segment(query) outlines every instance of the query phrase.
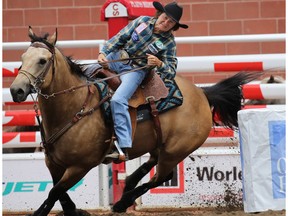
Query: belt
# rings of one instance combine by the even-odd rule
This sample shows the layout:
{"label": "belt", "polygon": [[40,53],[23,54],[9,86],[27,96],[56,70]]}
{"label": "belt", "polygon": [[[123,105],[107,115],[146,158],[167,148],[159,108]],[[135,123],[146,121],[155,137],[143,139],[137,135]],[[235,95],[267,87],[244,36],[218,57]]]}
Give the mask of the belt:
{"label": "belt", "polygon": [[[120,54],[120,59],[127,59],[135,57],[136,56],[134,56],[128,53],[130,52],[126,51],[128,50],[123,49],[119,50]],[[128,64],[132,66],[133,67],[142,67],[141,65],[134,60],[133,59],[129,59],[131,60],[122,61],[123,64],[128,65]]]}
{"label": "belt", "polygon": [[[137,57],[130,54],[129,53],[127,50],[123,49],[121,49],[120,51],[119,49],[120,55],[120,59],[126,59],[131,58],[133,59],[130,59],[126,61],[122,61],[123,64],[128,65],[128,63],[131,67],[135,68],[139,67],[143,67],[143,65],[141,65],[137,62],[133,58],[137,58]],[[146,71],[151,71],[151,68],[146,68],[148,69],[143,69]],[[139,59],[141,58],[140,56]]]}

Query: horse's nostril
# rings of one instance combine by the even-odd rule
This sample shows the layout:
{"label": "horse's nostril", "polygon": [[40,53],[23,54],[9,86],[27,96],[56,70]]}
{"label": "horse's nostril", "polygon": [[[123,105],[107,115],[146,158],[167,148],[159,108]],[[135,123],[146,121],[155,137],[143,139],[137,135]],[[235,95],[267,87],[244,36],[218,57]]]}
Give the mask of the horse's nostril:
{"label": "horse's nostril", "polygon": [[10,88],[11,94],[14,102],[23,102],[21,101],[25,100],[25,91],[21,88],[15,88],[17,89],[13,88]]}
{"label": "horse's nostril", "polygon": [[19,89],[16,94],[19,96],[17,97],[22,96],[24,95],[24,91],[21,89]]}

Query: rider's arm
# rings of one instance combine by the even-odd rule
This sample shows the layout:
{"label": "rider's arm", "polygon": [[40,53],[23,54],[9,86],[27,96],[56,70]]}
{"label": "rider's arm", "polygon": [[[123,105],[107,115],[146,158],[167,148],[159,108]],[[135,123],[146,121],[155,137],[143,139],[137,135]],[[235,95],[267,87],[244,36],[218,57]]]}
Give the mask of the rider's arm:
{"label": "rider's arm", "polygon": [[171,79],[175,78],[178,61],[176,57],[176,44],[174,40],[171,40],[167,45],[166,43],[167,48],[163,53],[161,56],[162,62],[161,66],[159,67],[157,67],[157,71],[162,79]]}
{"label": "rider's arm", "polygon": [[124,46],[131,37],[132,34],[135,29],[139,24],[143,18],[144,17],[138,17],[138,18],[132,21],[126,26],[117,34],[107,41],[101,51],[101,53],[102,53],[106,56],[111,52],[118,50]]}

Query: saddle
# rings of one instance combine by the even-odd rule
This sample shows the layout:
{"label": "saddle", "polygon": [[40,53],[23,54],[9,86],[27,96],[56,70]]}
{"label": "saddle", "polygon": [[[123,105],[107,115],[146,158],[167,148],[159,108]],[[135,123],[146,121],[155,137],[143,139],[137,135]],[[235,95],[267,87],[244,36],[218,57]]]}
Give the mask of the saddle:
{"label": "saddle", "polygon": [[[133,95],[129,101],[129,111],[131,119],[132,127],[132,140],[133,140],[137,125],[137,109],[140,105],[149,104],[151,109],[151,115],[154,123],[155,129],[157,136],[157,141],[158,145],[162,145],[162,136],[161,125],[159,119],[159,113],[156,107],[155,102],[168,96],[169,92],[167,88],[162,80],[158,74],[152,69],[147,75],[141,84]],[[106,69],[102,69],[97,72],[96,76],[100,78],[109,78],[107,81],[108,86],[114,91],[116,90],[121,83],[119,76],[115,76],[115,73]]]}

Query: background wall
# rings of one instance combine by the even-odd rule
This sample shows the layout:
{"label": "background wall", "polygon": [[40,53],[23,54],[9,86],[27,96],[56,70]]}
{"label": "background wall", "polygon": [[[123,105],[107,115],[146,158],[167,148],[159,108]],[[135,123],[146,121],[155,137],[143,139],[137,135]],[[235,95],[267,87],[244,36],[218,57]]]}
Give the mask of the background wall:
{"label": "background wall", "polygon": [[[58,28],[58,40],[75,40],[108,39],[108,29],[107,22],[100,21],[100,10],[105,1],[103,0],[60,0],[3,0],[3,42],[12,42],[29,41],[28,35],[28,25],[32,26],[36,34],[48,32],[51,34]],[[230,35],[255,34],[262,34],[285,33],[285,0],[177,0],[184,8],[184,13],[181,22],[185,23],[189,25],[189,29],[176,31],[175,36],[195,36]],[[230,55],[237,54],[285,53],[285,42],[274,42],[256,43],[252,43],[206,44],[185,44],[177,45],[178,52],[178,56]],[[64,55],[71,55],[75,59],[96,59],[99,51],[97,48],[83,49],[63,49]],[[214,82],[227,76],[227,73],[207,74],[195,74],[186,74],[194,83],[205,82]],[[20,61],[20,57],[23,51],[3,51],[3,61]],[[165,4],[172,1],[164,0],[161,3]],[[284,73],[279,73],[284,76]]]}

